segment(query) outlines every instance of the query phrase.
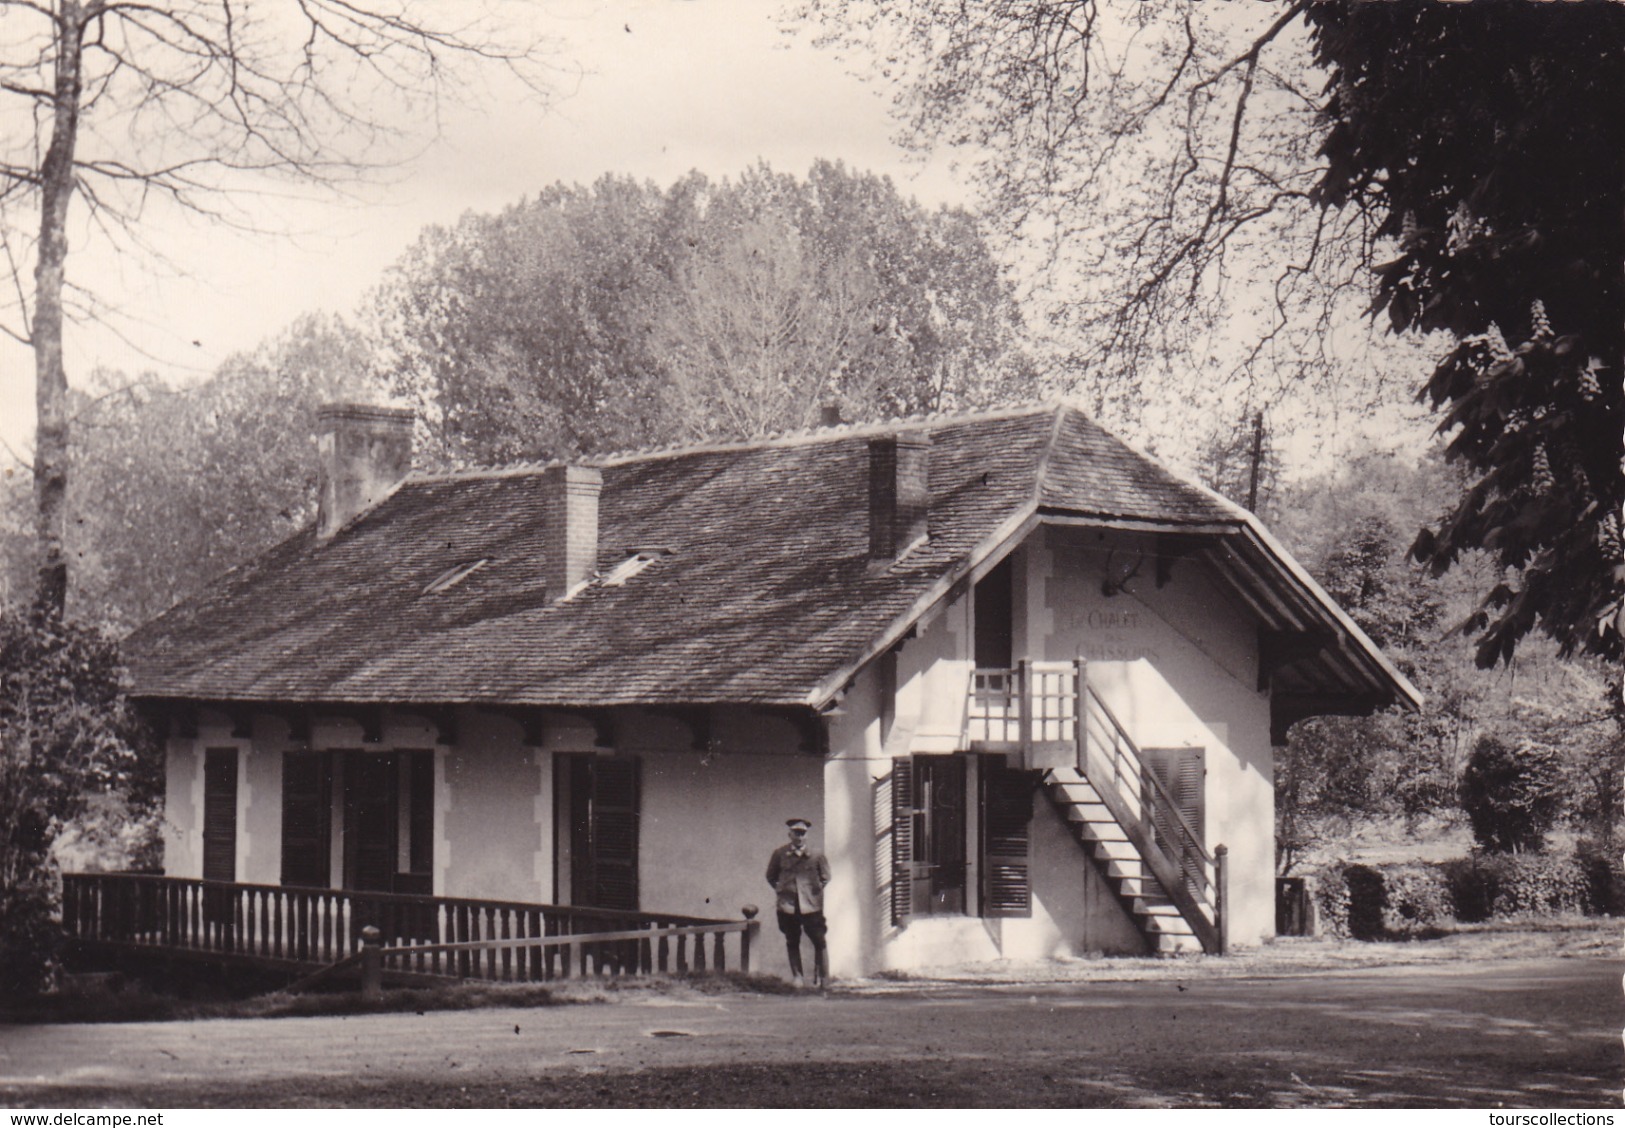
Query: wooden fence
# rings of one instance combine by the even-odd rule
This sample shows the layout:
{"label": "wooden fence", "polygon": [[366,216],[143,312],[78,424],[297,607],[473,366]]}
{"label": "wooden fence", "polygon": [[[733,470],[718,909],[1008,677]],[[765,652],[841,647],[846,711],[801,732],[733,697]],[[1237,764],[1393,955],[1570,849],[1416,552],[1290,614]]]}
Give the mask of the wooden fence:
{"label": "wooden fence", "polygon": [[136,874],[66,874],[63,879],[63,926],[69,936],[85,945],[149,949],[291,968],[317,968],[360,956],[363,929],[375,927],[385,970],[417,975],[504,981],[539,981],[574,975],[629,975],[692,970],[750,970],[751,942],[758,927],[753,906],[742,911],[745,919],[729,921],[664,914],[484,900],[216,882]]}

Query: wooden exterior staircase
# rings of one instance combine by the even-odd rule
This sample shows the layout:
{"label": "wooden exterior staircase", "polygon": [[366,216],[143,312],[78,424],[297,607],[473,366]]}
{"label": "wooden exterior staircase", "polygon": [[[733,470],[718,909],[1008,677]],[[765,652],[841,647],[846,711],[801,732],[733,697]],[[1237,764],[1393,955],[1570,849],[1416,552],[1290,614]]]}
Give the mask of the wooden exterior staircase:
{"label": "wooden exterior staircase", "polygon": [[1020,751],[1026,765],[1044,770],[1045,793],[1067,822],[1079,844],[1136,925],[1152,954],[1221,953],[1226,949],[1225,909],[1227,850],[1221,844],[1210,854],[1162,781],[1111,710],[1088,683],[1084,661],[1068,663],[1024,663],[1012,670],[975,670],[972,676],[967,738],[971,751]]}
{"label": "wooden exterior staircase", "polygon": [[1152,873],[1134,842],[1088,779],[1074,767],[1049,769],[1044,778],[1049,798],[1066,819],[1074,835],[1133,920],[1152,954],[1175,954],[1205,949],[1181,910]]}

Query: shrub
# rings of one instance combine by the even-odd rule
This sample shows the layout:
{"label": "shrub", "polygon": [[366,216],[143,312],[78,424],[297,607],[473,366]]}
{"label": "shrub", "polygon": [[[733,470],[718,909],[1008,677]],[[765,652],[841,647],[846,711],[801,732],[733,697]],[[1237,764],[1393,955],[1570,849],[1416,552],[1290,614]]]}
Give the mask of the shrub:
{"label": "shrub", "polygon": [[1514,750],[1493,736],[1484,736],[1476,743],[1461,780],[1460,798],[1478,844],[1491,853],[1520,853],[1540,850],[1561,806],[1560,765],[1556,754],[1547,748],[1531,745]]}
{"label": "shrub", "polygon": [[1382,918],[1384,930],[1389,937],[1410,937],[1436,934],[1441,928],[1454,922],[1455,908],[1445,873],[1436,864],[1415,864],[1383,867],[1381,873],[1386,885],[1386,909]]}
{"label": "shrub", "polygon": [[1452,920],[1453,910],[1449,883],[1438,866],[1423,864],[1377,866],[1336,863],[1311,873],[1310,884],[1315,902],[1321,934],[1365,940],[1379,940],[1432,935]]}
{"label": "shrub", "polygon": [[1586,877],[1590,911],[1603,915],[1618,915],[1625,912],[1625,869],[1620,852],[1606,844],[1590,839],[1583,839],[1576,846],[1575,857]]}
{"label": "shrub", "polygon": [[0,999],[27,997],[47,988],[54,977],[63,940],[61,929],[51,917],[52,891],[41,874],[0,888]]}
{"label": "shrub", "polygon": [[1574,913],[1609,913],[1625,907],[1625,871],[1610,858],[1594,848],[1571,855],[1514,855],[1482,853],[1448,862],[1379,865],[1331,864],[1309,875],[1322,934],[1365,940],[1418,938],[1434,935],[1454,922],[1477,923],[1496,917]]}
{"label": "shrub", "polygon": [[1502,867],[1495,863],[1498,856],[1476,854],[1470,857],[1441,863],[1450,890],[1456,918],[1459,922],[1472,923],[1484,922],[1490,918],[1500,897]]}
{"label": "shrub", "polygon": [[1317,869],[1306,876],[1311,896],[1315,904],[1315,914],[1320,934],[1346,938],[1349,934],[1349,899],[1348,888],[1343,876],[1343,865],[1334,863]]}
{"label": "shrub", "polygon": [[84,815],[92,795],[117,793],[129,797],[138,810],[152,806],[158,799],[161,760],[154,754],[144,729],[123,698],[117,648],[112,639],[95,629],[28,615],[0,606],[0,995],[9,996],[37,991],[61,941],[51,923],[57,890],[51,849],[64,828]]}
{"label": "shrub", "polygon": [[1590,906],[1590,884],[1582,864],[1573,856],[1530,855],[1500,859],[1506,867],[1493,915],[1502,916],[1517,914],[1548,915],[1558,913],[1584,913]]}

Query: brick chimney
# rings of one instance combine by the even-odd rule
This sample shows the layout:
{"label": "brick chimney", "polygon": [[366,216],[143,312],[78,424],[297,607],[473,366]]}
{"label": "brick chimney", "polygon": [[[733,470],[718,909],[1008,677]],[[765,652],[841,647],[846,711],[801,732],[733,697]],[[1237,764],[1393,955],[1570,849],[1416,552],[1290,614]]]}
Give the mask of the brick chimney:
{"label": "brick chimney", "polygon": [[409,409],[357,404],[327,404],[318,409],[317,426],[319,460],[318,537],[325,540],[366,509],[382,500],[411,471],[414,416]]}
{"label": "brick chimney", "polygon": [[876,561],[892,561],[928,535],[929,493],[930,435],[924,431],[907,431],[873,437],[869,441],[870,465],[869,485],[870,559]]}
{"label": "brick chimney", "polygon": [[596,467],[561,465],[543,470],[544,498],[543,502],[544,580],[550,599],[560,599],[595,573],[598,548],[598,511],[603,476]]}

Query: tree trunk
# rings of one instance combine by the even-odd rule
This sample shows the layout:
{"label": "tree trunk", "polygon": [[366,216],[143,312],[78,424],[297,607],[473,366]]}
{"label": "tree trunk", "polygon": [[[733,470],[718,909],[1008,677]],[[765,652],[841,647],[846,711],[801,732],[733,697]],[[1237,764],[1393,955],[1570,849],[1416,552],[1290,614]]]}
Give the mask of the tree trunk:
{"label": "tree trunk", "polygon": [[50,140],[41,169],[41,218],[35,278],[35,307],[31,338],[35,355],[37,425],[34,467],[34,482],[39,560],[36,607],[41,616],[59,620],[65,608],[68,578],[65,538],[67,521],[66,498],[70,459],[68,385],[63,356],[63,295],[67,252],[66,217],[74,189],[74,161],[80,105],[83,14],[79,0],[61,0],[56,30],[53,108]]}

